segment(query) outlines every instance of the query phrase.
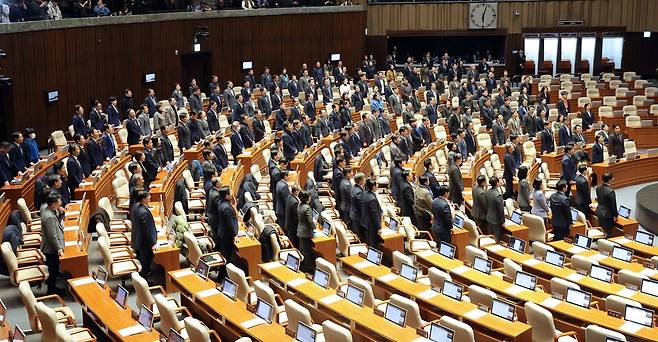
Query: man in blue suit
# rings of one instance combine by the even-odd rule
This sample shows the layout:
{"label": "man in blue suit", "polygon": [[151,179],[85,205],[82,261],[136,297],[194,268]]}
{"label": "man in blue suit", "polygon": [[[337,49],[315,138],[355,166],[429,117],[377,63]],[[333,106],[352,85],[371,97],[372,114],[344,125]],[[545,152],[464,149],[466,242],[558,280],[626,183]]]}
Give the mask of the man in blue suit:
{"label": "man in blue suit", "polygon": [[562,117],[562,124],[559,129],[558,134],[559,142],[558,146],[565,146],[571,142],[572,140],[572,134],[570,125],[570,121],[567,117]]}
{"label": "man in blue suit", "polygon": [[136,117],[136,113],[133,109],[129,109],[128,113],[129,117],[125,123],[128,134],[127,141],[129,145],[139,144],[142,132]]}
{"label": "man in blue suit", "polygon": [[94,107],[91,111],[89,115],[90,124],[92,128],[96,128],[100,131],[101,130],[104,123],[104,120],[102,114],[102,104],[98,101],[94,101]]}
{"label": "man in blue suit", "polygon": [[100,145],[98,141],[100,138],[100,132],[96,128],[92,128],[90,135],[90,137],[87,142],[87,146],[86,147],[89,159],[90,166],[90,170],[93,170],[102,165],[104,159],[102,150]]}
{"label": "man in blue suit", "polygon": [[546,121],[544,124],[544,129],[541,134],[541,147],[542,153],[550,153],[555,151],[554,137],[553,134],[552,129],[550,126],[550,122]]}
{"label": "man in blue suit", "polygon": [[432,124],[436,124],[438,120],[437,105],[437,99],[433,97],[430,99],[430,103],[426,106],[426,112],[427,116]]}
{"label": "man in blue suit", "polygon": [[217,143],[213,146],[212,150],[215,155],[213,162],[219,173],[228,166],[228,158],[226,150],[224,146],[224,137],[223,133],[219,132],[216,136]]}
{"label": "man in blue suit", "polygon": [[105,159],[109,159],[113,158],[116,154],[116,146],[112,137],[113,131],[113,126],[106,124],[103,127],[103,131],[100,142],[101,147],[104,160]]}
{"label": "man in blue suit", "polygon": [[426,117],[422,118],[422,122],[416,129],[419,134],[423,140],[423,143],[425,146],[430,144],[432,142],[430,133],[428,128],[431,120]]}
{"label": "man in blue suit", "polygon": [[148,89],[147,91],[147,95],[144,100],[144,102],[148,108],[149,117],[150,116],[157,112],[157,99],[155,95],[155,93],[153,89]]}
{"label": "man in blue suit", "polygon": [[574,183],[576,178],[576,166],[573,160],[574,149],[572,144],[565,145],[564,154],[562,161],[562,170],[561,179],[565,180],[569,186]]}
{"label": "man in blue suit", "polygon": [[238,161],[237,156],[243,152],[244,148],[244,144],[242,138],[240,134],[240,124],[237,122],[233,122],[231,129],[233,134],[230,136],[231,144],[231,153],[233,157],[235,165]]}
{"label": "man in blue suit", "polygon": [[69,157],[67,163],[67,168],[68,174],[67,181],[70,189],[71,199],[75,199],[75,190],[84,179],[82,171],[82,166],[78,158],[80,154],[80,147],[75,144],[70,144],[68,148],[69,152]]}
{"label": "man in blue suit", "polygon": [[11,162],[14,169],[18,172],[24,172],[26,168],[25,160],[21,146],[24,140],[22,133],[18,132],[15,132],[11,134],[12,142],[11,147],[9,153],[9,158]]}
{"label": "man in blue suit", "polygon": [[290,161],[290,160],[294,159],[295,155],[298,153],[297,146],[291,132],[292,128],[290,122],[286,121],[284,124],[284,131],[282,135],[283,149],[283,154],[286,160]]}
{"label": "man in blue suit", "polygon": [[72,125],[74,130],[74,134],[87,135],[89,129],[83,117],[84,113],[84,108],[80,105],[75,105],[74,110],[74,115],[72,119]]}
{"label": "man in blue suit", "polygon": [[117,126],[121,124],[119,111],[117,103],[117,98],[115,97],[110,97],[108,101],[109,101],[109,104],[107,108],[106,107],[106,112],[108,116],[108,123],[113,126]]}

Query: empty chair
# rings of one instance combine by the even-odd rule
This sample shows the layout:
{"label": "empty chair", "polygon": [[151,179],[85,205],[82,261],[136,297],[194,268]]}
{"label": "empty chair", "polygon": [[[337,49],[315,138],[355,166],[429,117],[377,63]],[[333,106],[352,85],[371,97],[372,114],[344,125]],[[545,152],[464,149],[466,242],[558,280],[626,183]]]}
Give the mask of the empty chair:
{"label": "empty chair", "polygon": [[464,223],[463,227],[468,233],[469,241],[469,245],[480,248],[484,246],[497,243],[493,235],[483,235],[479,227],[477,227],[475,222],[469,218],[464,216]]}
{"label": "empty chair", "polygon": [[592,80],[592,74],[588,73],[582,73],[580,77],[581,81],[590,82],[588,81]]}
{"label": "empty chair", "polygon": [[642,274],[630,270],[624,269],[618,270],[618,276],[617,283],[628,286],[632,286],[638,289],[640,288],[643,279],[648,279],[648,277]]}
{"label": "empty chair", "polygon": [[367,281],[356,276],[348,276],[348,285],[352,285],[361,289],[365,292],[364,295],[363,304],[364,306],[374,308],[382,302],[375,298],[373,289],[371,284]]}
{"label": "empty chair", "polygon": [[431,286],[436,289],[441,289],[443,286],[444,281],[449,280],[447,281],[452,281],[452,280],[451,276],[447,273],[435,267],[430,267],[428,270],[428,276],[430,280]]}
{"label": "empty chair", "polygon": [[473,265],[475,257],[477,256],[484,259],[488,259],[487,253],[483,250],[471,245],[467,245],[465,248],[465,262],[468,264]]}
{"label": "empty chair", "polygon": [[636,72],[632,71],[627,71],[623,73],[623,79],[625,82],[629,82],[635,79],[637,76]]}
{"label": "empty chair", "polygon": [[611,254],[614,247],[615,246],[619,246],[619,244],[610,240],[605,239],[601,239],[597,241],[597,248],[600,252],[604,252],[608,254],[609,255]]}
{"label": "empty chair", "polygon": [[537,156],[537,153],[535,145],[533,141],[527,141],[523,143],[523,164],[529,167]]}
{"label": "empty chair", "polygon": [[563,333],[557,330],[554,323],[553,316],[551,312],[536,304],[531,302],[526,302],[524,306],[526,315],[527,322],[532,328],[532,340],[535,342],[550,342],[554,341],[559,342],[578,342],[576,332],[569,332]]}
{"label": "empty chair", "polygon": [[128,208],[130,196],[129,189],[128,180],[124,178],[116,178],[112,181],[112,185],[115,195],[116,199],[116,203],[117,208],[119,208],[123,210],[127,210]]}
{"label": "empty chair", "polygon": [[453,341],[466,342],[473,342],[475,341],[473,328],[467,324],[451,317],[444,315],[439,320],[440,325],[450,329],[454,331]]}
{"label": "empty chair", "polygon": [[[389,299],[389,302],[407,311],[405,325],[417,329],[422,328],[427,322],[423,321],[420,315],[420,310],[418,305],[415,301],[397,294],[392,294]],[[385,311],[384,307],[381,311]]]}
{"label": "empty chair", "polygon": [[40,283],[47,279],[49,275],[47,266],[43,265],[35,265],[19,267],[17,258],[16,257],[9,242],[3,242],[0,246],[0,250],[7,269],[8,274],[11,284],[17,287],[21,282],[26,281],[32,285]]}
{"label": "empty chair", "polygon": [[585,225],[586,232],[587,236],[597,241],[601,241],[598,239],[601,239],[605,237],[605,233],[603,232],[601,227],[592,227],[591,223],[587,219],[585,215],[585,214],[578,210],[576,210],[577,214],[576,218],[576,222],[579,222]]}
{"label": "empty chair", "polygon": [[406,238],[405,245],[405,249],[408,251],[413,252],[433,249],[437,247],[437,245],[428,231],[422,231],[417,229],[414,225],[410,224],[403,224],[402,226],[405,232]]}
{"label": "empty chair", "polygon": [[246,276],[243,270],[237,267],[231,263],[226,265],[226,269],[229,279],[234,282],[237,286],[236,297],[243,302],[248,303],[255,304],[255,296],[252,296],[254,289],[252,283],[250,285],[251,277]]}
{"label": "empty chair", "polygon": [[570,288],[581,290],[579,285],[564,279],[557,277],[553,277],[550,282],[551,292],[553,294],[558,294],[564,298],[566,297],[567,289]]}
{"label": "empty chair", "polygon": [[646,80],[636,80],[634,83],[634,89],[638,90],[639,89],[643,89],[650,83]]}
{"label": "empty chair", "polygon": [[601,77],[604,81],[609,82],[611,82],[615,77],[614,73],[603,73]]}
{"label": "empty chair", "polygon": [[392,255],[393,257],[393,268],[397,270],[401,270],[402,264],[407,264],[413,266],[414,264],[413,260],[410,257],[399,251],[393,251]]}
{"label": "empty chair", "polygon": [[52,132],[50,138],[57,151],[61,151],[67,147],[68,146],[68,142],[64,133],[61,129],[56,131]]}
{"label": "empty chair", "polygon": [[[110,231],[126,231],[130,229],[131,225],[130,220],[124,219],[118,217],[119,214],[126,214],[129,212],[118,210],[114,210],[110,201],[107,197],[103,197],[98,200],[98,207],[102,208],[107,214],[110,220]],[[129,206],[126,202],[126,208]],[[112,182],[116,181],[116,179]]]}
{"label": "empty chair", "polygon": [[636,153],[637,151],[636,143],[634,141],[630,140],[625,140],[624,143],[624,149],[626,154],[631,153]]}
{"label": "empty chair", "polygon": [[605,105],[600,107],[599,106],[598,113],[600,117],[605,117],[612,118],[614,115],[613,107]]}
{"label": "empty chair", "polygon": [[325,341],[332,342],[353,342],[351,331],[344,327],[329,320],[327,320],[322,323],[323,334]]}
{"label": "empty chair", "polygon": [[544,243],[537,241],[533,241],[532,244],[533,254],[539,256],[543,259],[546,255],[546,251],[549,250],[554,251],[553,247]]}
{"label": "empty chair", "polygon": [[130,238],[131,235],[123,232],[112,232],[108,233],[103,222],[98,222],[96,225],[96,231],[98,235],[104,237],[111,247],[121,246],[126,247],[130,246],[131,241]]}
{"label": "empty chair", "polygon": [[[583,108],[586,104],[591,104],[592,102],[592,101],[591,97],[587,96],[589,97],[579,97],[577,101],[578,101],[577,103],[579,108]],[[598,95],[598,89],[587,89],[589,94],[590,92],[590,90],[595,90],[597,95]]]}
{"label": "empty chair", "polygon": [[[160,321],[159,330],[164,336],[169,337],[170,329],[173,329],[177,332],[183,337],[187,337],[188,334],[182,321],[179,320],[176,314],[177,306],[170,301],[164,296],[160,294],[156,294],[154,298],[160,315]],[[187,311],[188,317],[192,315]],[[186,310],[183,306],[183,310],[188,311]]]}
{"label": "empty chair", "polygon": [[497,298],[497,294],[492,291],[478,285],[473,284],[468,287],[469,296],[471,303],[478,305],[482,305],[488,307],[486,308],[491,308],[493,299]]}
{"label": "empty chair", "polygon": [[510,279],[515,279],[517,271],[518,272],[522,272],[522,266],[518,264],[509,258],[504,258],[503,262],[504,272],[505,276]]}
{"label": "empty chair", "polygon": [[654,104],[650,106],[650,108],[649,113],[653,115],[654,116],[658,116],[658,104]]}
{"label": "empty chair", "polygon": [[613,107],[617,105],[617,100],[615,96],[604,96],[602,102],[603,105],[606,106],[613,106]]}
{"label": "empty chair", "polygon": [[30,212],[24,198],[20,197],[16,202],[17,206],[23,220],[27,227],[29,231],[41,231],[41,222],[40,218],[37,218],[36,215],[39,211]]}
{"label": "empty chair", "polygon": [[633,105],[637,107],[642,106],[643,106],[645,101],[647,100],[646,96],[642,95],[637,95],[633,97]]}
{"label": "empty chair", "polygon": [[477,135],[477,142],[478,150],[491,150],[493,146],[492,144],[491,137],[488,133],[481,133]]}
{"label": "empty chair", "polygon": [[287,318],[284,305],[282,300],[280,296],[276,295],[270,287],[269,284],[260,280],[256,280],[254,283],[254,287],[255,293],[257,298],[263,300],[272,306],[275,310],[275,315],[277,323],[286,325],[287,321]]}
{"label": "empty chair", "polygon": [[364,243],[350,243],[349,238],[348,240],[347,233],[341,228],[336,228],[336,233],[338,249],[342,256],[356,255],[359,253],[367,253],[368,246]]}
{"label": "empty chair", "polygon": [[607,312],[608,311],[611,311],[622,314],[622,316],[625,311],[625,307],[628,305],[639,307],[643,307],[639,302],[623,297],[616,295],[609,295],[604,299]]}
{"label": "empty chair", "polygon": [[618,98],[623,98],[628,96],[629,89],[625,87],[619,87],[613,88],[611,84],[611,89],[615,89],[615,97]]}
{"label": "empty chair", "polygon": [[41,324],[36,315],[36,311],[35,307],[37,303],[44,301],[58,301],[59,306],[50,308],[55,312],[57,322],[70,325],[75,323],[75,318],[73,313],[71,310],[58,295],[51,295],[40,297],[35,297],[28,282],[24,281],[19,284],[19,292],[22,302],[25,307],[29,321],[30,327],[33,331],[41,331]]}
{"label": "empty chair", "polygon": [[[41,341],[58,341],[56,330],[57,325],[59,324],[57,318],[55,311],[42,302],[35,303],[36,316],[41,323],[42,330],[41,331]],[[72,336],[75,341],[94,341],[96,340],[93,334],[88,329],[74,327],[66,330],[66,334]],[[59,334],[63,336],[63,333]]]}
{"label": "empty chair", "polygon": [[[212,335],[214,337],[214,341],[219,341],[221,340],[215,331],[210,329],[202,322],[192,317],[186,317],[183,321],[185,329],[188,335],[190,342],[211,342],[210,336]],[[252,340],[247,338],[249,342]],[[241,339],[237,341],[243,341]]]}
{"label": "empty chair", "polygon": [[635,105],[626,105],[622,107],[622,111],[624,116],[633,115],[637,115],[637,106]]}
{"label": "empty chair", "polygon": [[538,241],[544,243],[553,239],[553,234],[548,232],[547,232],[545,224],[543,219],[539,216],[527,213],[523,213],[523,225],[527,226],[529,230],[529,241]]}
{"label": "empty chair", "polygon": [[594,87],[595,88],[588,88],[586,93],[588,98],[599,98],[600,96],[599,89]]}
{"label": "empty chair", "polygon": [[127,276],[133,272],[137,271],[137,272],[141,271],[141,266],[137,260],[133,258],[114,260],[114,257],[110,251],[109,245],[103,237],[99,237],[97,241],[101,254],[104,268],[106,269],[110,278],[115,278]]}
{"label": "empty chair", "polygon": [[590,257],[579,255],[572,255],[571,260],[571,266],[573,270],[580,271],[589,272],[592,265],[599,265],[598,261]]}
{"label": "empty chair", "polygon": [[586,80],[584,81],[585,85],[585,88],[588,89],[592,89],[597,87],[597,82],[593,80]]}
{"label": "empty chair", "polygon": [[321,270],[325,272],[329,275],[329,281],[328,286],[331,288],[337,288],[343,284],[339,276],[335,265],[322,258],[318,257],[315,261],[316,268]]}
{"label": "empty chair", "polygon": [[592,324],[591,324],[586,327],[585,332],[585,338],[587,342],[606,342],[610,340],[608,338],[614,339],[616,341],[627,341],[626,337],[622,334],[618,332],[608,329]]}
{"label": "empty chair", "polygon": [[301,322],[313,328],[317,333],[322,332],[322,328],[320,325],[314,324],[312,320],[311,315],[308,309],[291,299],[287,299],[284,303],[285,308],[288,318],[288,322],[287,329],[290,331],[296,331],[298,323]]}

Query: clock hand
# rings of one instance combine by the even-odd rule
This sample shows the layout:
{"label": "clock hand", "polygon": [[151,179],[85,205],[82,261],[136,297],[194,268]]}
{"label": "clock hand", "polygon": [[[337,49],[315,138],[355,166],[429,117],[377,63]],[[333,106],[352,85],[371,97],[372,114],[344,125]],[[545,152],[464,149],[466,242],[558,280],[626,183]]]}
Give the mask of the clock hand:
{"label": "clock hand", "polygon": [[485,7],[485,8],[482,14],[482,22],[484,22],[485,15],[488,9],[488,7]]}

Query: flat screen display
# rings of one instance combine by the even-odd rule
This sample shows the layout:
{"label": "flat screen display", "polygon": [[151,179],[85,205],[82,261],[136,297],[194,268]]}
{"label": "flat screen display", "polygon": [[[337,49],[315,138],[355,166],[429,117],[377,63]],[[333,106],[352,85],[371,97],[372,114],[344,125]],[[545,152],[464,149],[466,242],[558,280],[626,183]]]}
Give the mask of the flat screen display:
{"label": "flat screen display", "polygon": [[439,250],[439,254],[440,254],[445,257],[452,259],[454,258],[456,250],[456,247],[448,243],[444,242],[440,242]]}

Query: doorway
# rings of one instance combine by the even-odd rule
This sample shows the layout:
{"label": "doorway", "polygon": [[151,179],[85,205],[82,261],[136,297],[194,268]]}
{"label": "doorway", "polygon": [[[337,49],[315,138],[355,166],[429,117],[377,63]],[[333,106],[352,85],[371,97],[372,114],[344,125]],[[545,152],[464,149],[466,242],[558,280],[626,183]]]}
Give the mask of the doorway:
{"label": "doorway", "polygon": [[202,53],[182,54],[181,57],[181,78],[182,82],[181,86],[184,93],[189,96],[187,93],[187,88],[189,85],[192,78],[196,79],[198,85],[204,93],[208,94],[211,92],[208,88],[210,80],[210,70],[211,52],[200,52]]}

